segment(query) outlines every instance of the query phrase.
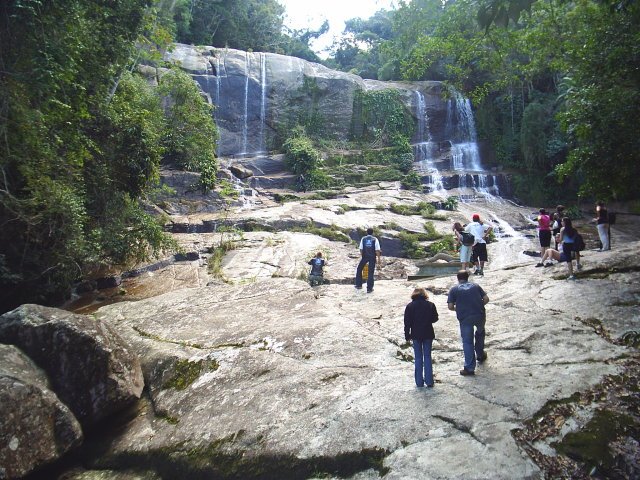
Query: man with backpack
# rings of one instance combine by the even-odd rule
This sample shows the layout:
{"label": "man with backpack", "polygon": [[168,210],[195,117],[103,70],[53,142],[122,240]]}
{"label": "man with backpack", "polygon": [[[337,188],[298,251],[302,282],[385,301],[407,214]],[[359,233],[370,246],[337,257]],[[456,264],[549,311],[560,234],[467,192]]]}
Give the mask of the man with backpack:
{"label": "man with backpack", "polygon": [[363,282],[362,274],[364,266],[368,264],[367,287],[367,293],[371,293],[373,291],[374,283],[374,274],[377,260],[379,262],[381,255],[381,251],[379,241],[373,234],[373,228],[367,228],[367,235],[361,239],[359,247],[361,255],[361,259],[357,267],[355,282],[355,289],[361,289]]}

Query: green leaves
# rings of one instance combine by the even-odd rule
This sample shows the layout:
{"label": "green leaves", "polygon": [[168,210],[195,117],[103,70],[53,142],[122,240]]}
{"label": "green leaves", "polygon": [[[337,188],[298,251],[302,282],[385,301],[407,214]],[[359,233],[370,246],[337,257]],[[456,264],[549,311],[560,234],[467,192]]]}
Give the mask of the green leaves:
{"label": "green leaves", "polygon": [[158,91],[165,98],[166,108],[166,121],[162,142],[165,149],[165,161],[170,164],[186,170],[201,173],[200,187],[205,191],[210,190],[215,184],[217,165],[215,158],[215,147],[218,137],[218,133],[212,115],[212,106],[207,103],[193,79],[187,74],[179,70],[172,70],[162,76]]}

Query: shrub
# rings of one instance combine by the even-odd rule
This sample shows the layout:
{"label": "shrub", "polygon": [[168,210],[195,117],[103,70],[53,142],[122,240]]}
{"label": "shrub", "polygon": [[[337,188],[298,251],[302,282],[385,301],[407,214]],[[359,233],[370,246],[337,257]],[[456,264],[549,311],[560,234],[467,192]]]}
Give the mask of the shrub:
{"label": "shrub", "polygon": [[289,137],[284,143],[282,148],[285,154],[285,163],[288,169],[293,173],[307,175],[316,170],[321,165],[321,157],[319,153],[315,148],[310,138],[299,130],[295,130],[293,136]]}
{"label": "shrub", "polygon": [[456,242],[452,234],[447,234],[441,239],[433,243],[429,246],[429,252],[432,256],[440,252],[451,253],[451,254],[455,253],[455,248]]}
{"label": "shrub", "polygon": [[398,238],[399,238],[403,255],[409,258],[415,259],[424,258],[429,255],[426,249],[420,244],[420,238],[419,234],[403,231],[398,234]]}

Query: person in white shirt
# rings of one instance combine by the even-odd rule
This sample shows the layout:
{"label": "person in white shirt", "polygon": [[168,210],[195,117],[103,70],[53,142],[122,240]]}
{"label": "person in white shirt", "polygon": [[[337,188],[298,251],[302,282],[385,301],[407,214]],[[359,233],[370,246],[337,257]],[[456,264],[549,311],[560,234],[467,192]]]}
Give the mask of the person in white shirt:
{"label": "person in white shirt", "polygon": [[486,239],[492,230],[491,226],[482,223],[478,214],[474,214],[472,217],[472,222],[466,226],[466,230],[474,236],[475,240],[473,247],[472,261],[476,266],[475,274],[480,275],[484,275],[483,269],[485,263],[488,259],[486,244]]}

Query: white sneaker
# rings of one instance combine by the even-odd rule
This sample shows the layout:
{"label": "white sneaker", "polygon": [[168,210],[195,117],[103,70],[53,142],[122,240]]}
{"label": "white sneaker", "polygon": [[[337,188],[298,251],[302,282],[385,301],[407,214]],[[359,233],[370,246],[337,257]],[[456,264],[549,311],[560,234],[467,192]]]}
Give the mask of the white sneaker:
{"label": "white sneaker", "polygon": [[569,275],[571,276],[567,277],[567,280],[574,280],[577,278],[573,275]]}

